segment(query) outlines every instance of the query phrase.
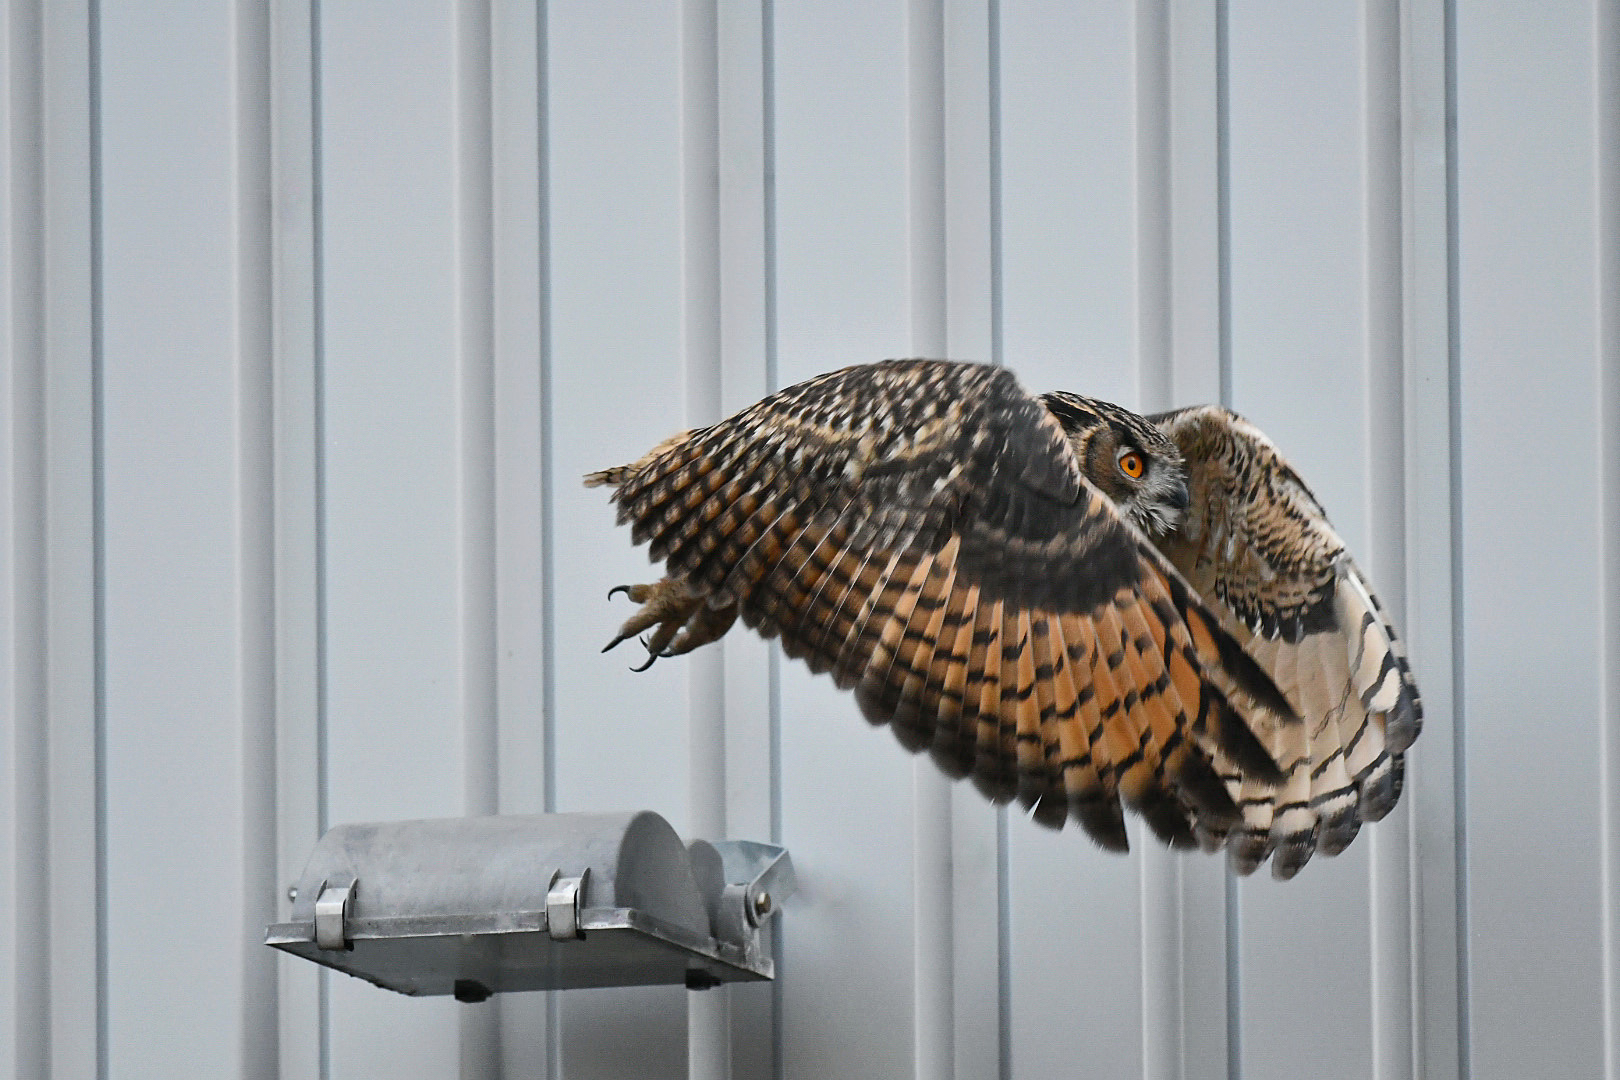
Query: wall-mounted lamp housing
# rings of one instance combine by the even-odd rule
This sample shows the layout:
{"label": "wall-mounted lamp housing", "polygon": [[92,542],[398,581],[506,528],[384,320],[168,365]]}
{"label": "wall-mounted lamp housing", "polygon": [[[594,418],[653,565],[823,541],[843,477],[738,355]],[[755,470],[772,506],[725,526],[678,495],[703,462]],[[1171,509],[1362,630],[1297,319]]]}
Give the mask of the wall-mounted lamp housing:
{"label": "wall-mounted lamp housing", "polygon": [[791,862],[784,848],[745,841],[683,842],[656,812],[613,814],[558,814],[441,819],[337,826],[321,837],[292,893],[291,921],[268,926],[266,944],[411,996],[451,994],[469,1003],[508,991],[663,984],[705,989],[725,982],[770,979],[775,974],[768,936],[761,930],[795,887]]}

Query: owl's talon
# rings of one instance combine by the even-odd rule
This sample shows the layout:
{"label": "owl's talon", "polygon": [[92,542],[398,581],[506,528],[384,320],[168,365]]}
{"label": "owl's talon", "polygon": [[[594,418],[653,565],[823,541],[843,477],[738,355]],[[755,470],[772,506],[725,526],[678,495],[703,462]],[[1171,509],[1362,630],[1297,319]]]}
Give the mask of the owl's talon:
{"label": "owl's talon", "polygon": [[607,595],[608,600],[612,599],[617,595],[621,593],[628,595],[630,591],[631,586],[621,584],[610,589]]}

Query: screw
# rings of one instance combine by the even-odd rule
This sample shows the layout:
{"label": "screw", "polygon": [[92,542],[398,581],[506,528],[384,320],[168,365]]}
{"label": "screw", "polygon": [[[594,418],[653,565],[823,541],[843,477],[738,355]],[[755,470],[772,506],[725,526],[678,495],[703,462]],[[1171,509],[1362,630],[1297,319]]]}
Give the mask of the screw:
{"label": "screw", "polygon": [[297,902],[298,890],[296,884],[288,886],[287,891],[287,897],[289,902]]}
{"label": "screw", "polygon": [[763,891],[755,896],[753,904],[755,916],[762,918],[770,914],[773,904],[773,900],[769,892]]}

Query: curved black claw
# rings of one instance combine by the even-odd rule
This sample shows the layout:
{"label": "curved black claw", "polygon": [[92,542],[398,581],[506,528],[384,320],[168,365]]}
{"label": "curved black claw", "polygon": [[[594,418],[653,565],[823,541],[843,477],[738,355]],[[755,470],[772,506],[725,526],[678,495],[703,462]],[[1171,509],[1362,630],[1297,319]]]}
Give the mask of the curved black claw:
{"label": "curved black claw", "polygon": [[[649,651],[646,662],[639,666],[632,666],[630,670],[639,673],[648,670],[656,660],[660,658],[661,654]],[[644,646],[648,643],[644,637],[641,642]]]}
{"label": "curved black claw", "polygon": [[608,642],[602,649],[601,652],[605,653],[611,650],[624,641],[632,635],[621,633]]}
{"label": "curved black claw", "polygon": [[621,584],[610,589],[606,597],[610,600],[616,595],[622,593],[628,595],[631,586]]}

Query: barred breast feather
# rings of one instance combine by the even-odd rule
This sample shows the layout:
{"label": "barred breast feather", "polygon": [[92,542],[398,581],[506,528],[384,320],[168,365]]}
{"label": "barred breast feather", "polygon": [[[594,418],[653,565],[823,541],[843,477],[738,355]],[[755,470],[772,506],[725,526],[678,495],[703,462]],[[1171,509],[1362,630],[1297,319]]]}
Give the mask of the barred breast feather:
{"label": "barred breast feather", "polygon": [[1404,753],[1419,733],[1422,711],[1417,688],[1394,628],[1314,496],[1264,434],[1232,412],[1216,406],[1201,406],[1149,417],[1176,443],[1186,463],[1192,508],[1181,528],[1157,541],[1162,550],[1223,621],[1223,626],[1260,663],[1305,722],[1301,725],[1259,723],[1259,737],[1286,777],[1277,788],[1253,782],[1241,764],[1216,753],[1216,767],[1244,818],[1227,843],[1235,869],[1247,874],[1270,855],[1274,877],[1292,877],[1316,851],[1336,855],[1353,840],[1363,821],[1379,821],[1397,803],[1403,781]]}
{"label": "barred breast feather", "polygon": [[[1139,813],[1159,837],[1180,847],[1250,833],[1255,821],[1242,802],[1292,783],[1305,737],[1299,716],[1316,705],[1315,686],[1283,685],[1242,648],[1258,633],[1226,610],[1214,611],[1171,563],[1085,476],[1060,423],[1003,368],[905,359],[843,369],[788,388],[713,426],[679,434],[630,465],[591,474],[586,483],[612,486],[620,520],[664,567],[662,582],[625,589],[644,606],[615,641],[650,629],[648,663],[720,637],[736,618],[853,692],[864,714],[954,777],[967,777],[996,802],[1018,799],[1048,826],[1076,820],[1103,847],[1126,848],[1122,803]],[[1343,756],[1352,776],[1369,779],[1365,737]],[[1347,654],[1344,663],[1360,678],[1360,660]]]}

